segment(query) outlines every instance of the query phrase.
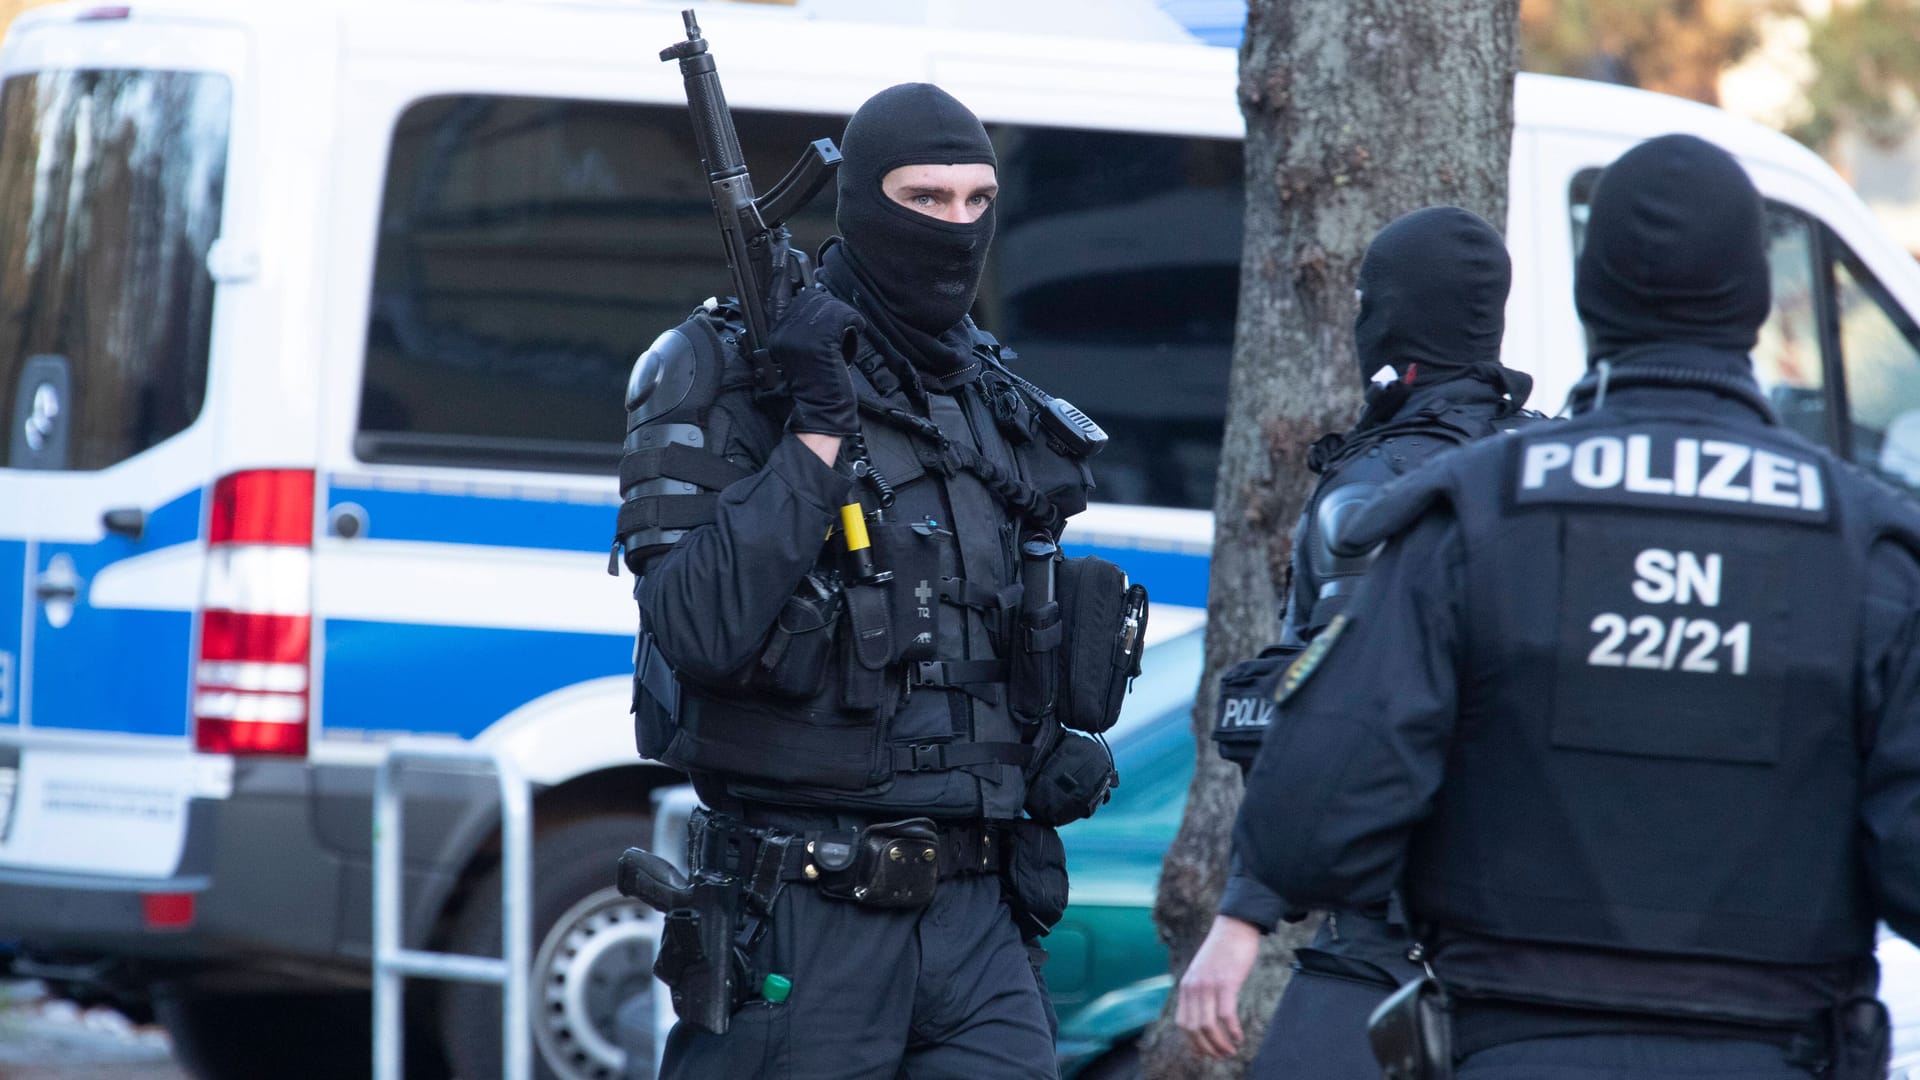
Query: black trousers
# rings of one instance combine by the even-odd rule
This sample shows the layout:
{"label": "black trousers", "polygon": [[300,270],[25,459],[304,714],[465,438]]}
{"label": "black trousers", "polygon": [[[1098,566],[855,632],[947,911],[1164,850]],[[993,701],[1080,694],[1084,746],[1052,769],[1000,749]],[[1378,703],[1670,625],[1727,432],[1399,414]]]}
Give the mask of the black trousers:
{"label": "black trousers", "polygon": [[1038,950],[1030,954],[1011,918],[996,875],[945,879],[927,908],[911,911],[879,910],[828,898],[802,883],[786,886],[776,902],[771,923],[753,958],[758,972],[780,974],[792,981],[785,1003],[750,1002],[735,1013],[725,1037],[677,1023],[667,1041],[661,1080],[730,1080],[762,1077],[801,1080],[1058,1080],[1051,1012],[1037,969]]}
{"label": "black trousers", "polygon": [[1421,967],[1405,959],[1412,940],[1405,931],[1385,920],[1341,911],[1328,917],[1311,946],[1297,951],[1296,969],[1287,986],[1247,1075],[1250,1080],[1378,1080],[1382,1072],[1372,1053],[1365,1026],[1374,1009],[1405,982],[1423,974]]}

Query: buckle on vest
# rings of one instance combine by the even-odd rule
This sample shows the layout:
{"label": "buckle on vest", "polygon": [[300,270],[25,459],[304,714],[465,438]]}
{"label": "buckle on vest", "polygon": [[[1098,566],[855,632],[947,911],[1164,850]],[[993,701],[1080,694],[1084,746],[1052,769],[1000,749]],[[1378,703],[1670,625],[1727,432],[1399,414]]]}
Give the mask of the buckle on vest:
{"label": "buckle on vest", "polygon": [[952,685],[948,682],[946,666],[941,660],[914,662],[911,680],[917,685],[944,686]]}
{"label": "buckle on vest", "polygon": [[910,757],[909,766],[905,771],[913,772],[942,770],[946,767],[945,754],[946,746],[942,744],[918,744],[907,747]]}

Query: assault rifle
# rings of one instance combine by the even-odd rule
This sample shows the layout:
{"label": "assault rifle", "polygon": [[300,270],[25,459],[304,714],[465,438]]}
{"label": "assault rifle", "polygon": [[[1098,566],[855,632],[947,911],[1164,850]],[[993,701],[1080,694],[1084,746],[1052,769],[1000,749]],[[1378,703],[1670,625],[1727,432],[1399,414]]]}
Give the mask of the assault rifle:
{"label": "assault rifle", "polygon": [[797,162],[767,194],[757,198],[711,54],[691,8],[682,12],[688,38],[661,51],[660,60],[679,62],[698,149],[709,180],[711,197],[746,331],[746,344],[758,396],[785,393],[785,377],[767,351],[767,329],[796,290],[812,286],[812,268],[805,254],[792,248],[784,222],[814,197],[832,176],[842,157],[831,139],[812,141]]}

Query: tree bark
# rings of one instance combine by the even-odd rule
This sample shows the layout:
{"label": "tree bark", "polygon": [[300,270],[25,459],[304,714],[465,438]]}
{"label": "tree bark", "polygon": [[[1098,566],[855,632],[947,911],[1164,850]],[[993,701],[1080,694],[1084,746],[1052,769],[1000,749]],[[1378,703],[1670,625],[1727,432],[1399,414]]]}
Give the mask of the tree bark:
{"label": "tree bark", "polygon": [[[1319,434],[1349,427],[1361,402],[1354,352],[1355,276],[1366,246],[1377,230],[1402,213],[1439,203],[1462,206],[1504,228],[1512,125],[1518,0],[1251,0],[1240,60],[1239,101],[1247,124],[1245,233],[1228,410],[1217,490],[1203,675],[1192,720],[1200,751],[1181,829],[1165,859],[1154,914],[1178,979],[1208,930],[1227,873],[1229,836],[1241,796],[1239,773],[1216,754],[1209,738],[1219,675],[1226,666],[1252,655],[1274,638],[1294,525],[1315,477],[1306,467],[1306,447]],[[1214,1064],[1195,1058],[1172,1022],[1174,995],[1144,1041],[1145,1074],[1154,1078],[1220,1078],[1242,1076],[1289,974],[1290,950],[1310,937],[1317,919],[1272,934],[1239,1005],[1248,1040],[1238,1061]]]}

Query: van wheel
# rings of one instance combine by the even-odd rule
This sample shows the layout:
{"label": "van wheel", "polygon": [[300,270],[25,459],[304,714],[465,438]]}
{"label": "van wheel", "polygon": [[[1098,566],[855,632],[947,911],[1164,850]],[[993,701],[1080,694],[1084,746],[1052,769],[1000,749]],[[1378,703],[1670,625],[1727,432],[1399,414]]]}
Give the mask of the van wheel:
{"label": "van wheel", "polygon": [[[534,956],[529,986],[535,1073],[542,1080],[625,1080],[652,1076],[652,1028],[646,1024],[619,1024],[618,1015],[652,1017],[653,966],[662,917],[647,905],[619,894],[613,885],[616,859],[625,848],[651,839],[651,819],[635,814],[575,820],[535,835],[531,898]],[[501,1075],[500,989],[491,985],[449,983],[442,994],[440,1016],[442,1044],[459,1080],[490,1080]],[[477,883],[451,927],[447,949],[456,953],[499,956],[501,872],[497,866]],[[628,1052],[646,1057],[647,1068],[627,1072]]]}
{"label": "van wheel", "polygon": [[[164,987],[155,994],[155,1013],[170,1037],[174,1059],[196,1080],[325,1080],[372,1074],[371,994],[364,991],[256,991],[206,992]],[[446,1077],[446,1068],[429,1033],[417,1029],[410,1015],[406,1037],[405,1076]]]}

